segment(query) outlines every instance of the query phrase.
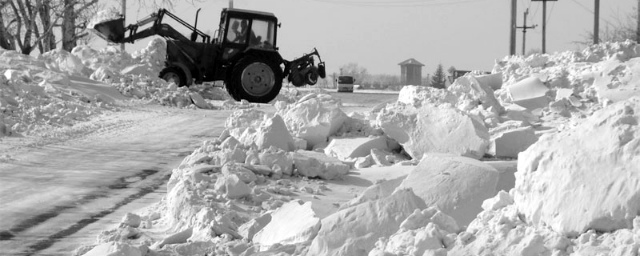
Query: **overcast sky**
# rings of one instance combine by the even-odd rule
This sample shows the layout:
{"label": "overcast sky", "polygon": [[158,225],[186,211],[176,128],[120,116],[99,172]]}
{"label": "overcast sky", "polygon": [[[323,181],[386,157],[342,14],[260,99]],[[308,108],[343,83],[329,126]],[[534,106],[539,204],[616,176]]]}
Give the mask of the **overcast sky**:
{"label": "overcast sky", "polygon": [[[491,70],[496,59],[500,59],[509,54],[509,29],[511,0],[234,0],[234,8],[259,10],[274,13],[282,24],[278,32],[278,43],[282,57],[291,60],[316,47],[327,64],[328,73],[336,72],[343,65],[353,61],[366,69],[372,74],[399,74],[400,69],[397,64],[409,58],[414,58],[424,64],[423,75],[432,74],[439,62],[446,68],[452,66],[465,70]],[[547,2],[547,52],[551,52],[582,49],[573,42],[583,41],[587,32],[593,29],[594,0],[560,0]],[[193,25],[197,8],[201,8],[198,28],[211,35],[217,29],[221,9],[229,5],[229,0],[207,0],[193,4],[189,1],[175,1],[172,12]],[[542,25],[542,2],[532,2],[528,0],[518,0],[518,10],[517,25],[521,27],[524,9],[529,8],[527,25],[538,24],[538,28],[527,31],[527,50],[541,49]],[[638,2],[634,0],[604,0],[600,2],[601,30],[608,24],[616,24],[620,17],[631,14]],[[154,11],[154,9],[137,7],[138,1],[129,1],[126,24],[132,23]],[[132,45],[127,43],[127,50],[131,51],[145,47],[147,41],[140,41]],[[522,31],[517,31],[517,54],[522,52]]]}

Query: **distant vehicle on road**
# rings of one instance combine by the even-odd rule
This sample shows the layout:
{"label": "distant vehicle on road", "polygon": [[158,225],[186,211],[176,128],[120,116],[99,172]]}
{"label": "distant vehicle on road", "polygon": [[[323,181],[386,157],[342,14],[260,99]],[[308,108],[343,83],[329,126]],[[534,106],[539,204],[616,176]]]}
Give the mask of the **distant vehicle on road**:
{"label": "distant vehicle on road", "polygon": [[339,89],[336,91],[341,92],[353,92],[355,79],[351,76],[339,76],[336,80],[337,88]]}

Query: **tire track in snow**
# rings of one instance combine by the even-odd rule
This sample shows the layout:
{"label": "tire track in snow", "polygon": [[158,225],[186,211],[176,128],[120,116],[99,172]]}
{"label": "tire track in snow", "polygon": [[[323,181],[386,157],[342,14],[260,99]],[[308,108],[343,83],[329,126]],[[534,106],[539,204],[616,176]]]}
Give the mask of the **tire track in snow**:
{"label": "tire track in snow", "polygon": [[135,193],[130,194],[107,209],[92,213],[83,214],[88,217],[79,220],[67,227],[51,235],[43,234],[44,238],[26,247],[28,249],[21,255],[33,255],[39,251],[46,249],[54,244],[59,240],[75,233],[88,225],[100,220],[107,215],[113,213],[123,206],[156,190],[162,185],[166,183],[170,177],[170,172],[158,178],[142,184],[141,182],[160,171],[149,169],[145,169],[132,175],[119,178],[114,183],[104,186],[98,192],[83,196],[80,200],[72,202],[71,204],[57,206],[53,209],[46,212],[23,221],[10,229],[0,233],[0,241],[10,240],[21,233],[39,225],[66,212],[65,211],[73,209],[98,199],[108,198],[110,190],[117,190],[130,188],[130,185],[138,183]]}

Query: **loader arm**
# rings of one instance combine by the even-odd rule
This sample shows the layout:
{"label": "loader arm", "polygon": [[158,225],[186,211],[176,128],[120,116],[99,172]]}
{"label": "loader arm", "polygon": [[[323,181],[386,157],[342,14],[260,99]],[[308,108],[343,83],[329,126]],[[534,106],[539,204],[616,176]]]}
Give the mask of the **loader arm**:
{"label": "loader arm", "polygon": [[[123,19],[99,23],[94,26],[94,30],[97,31],[99,36],[113,43],[132,43],[140,39],[155,35],[158,35],[167,38],[183,41],[196,41],[198,36],[202,38],[202,42],[206,43],[210,43],[210,36],[171,13],[165,9],[160,9],[159,11],[148,16],[134,24],[131,24],[124,28]],[[165,15],[168,16],[192,31],[191,40],[175,29],[171,26],[162,22]],[[140,27],[148,25],[152,22],[151,26],[142,30],[138,31]],[[129,32],[127,37],[125,37],[126,30]]]}

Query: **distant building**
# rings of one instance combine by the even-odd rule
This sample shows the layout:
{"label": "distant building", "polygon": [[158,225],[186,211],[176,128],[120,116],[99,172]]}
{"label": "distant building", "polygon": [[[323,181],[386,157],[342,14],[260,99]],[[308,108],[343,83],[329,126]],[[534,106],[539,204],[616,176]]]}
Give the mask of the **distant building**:
{"label": "distant building", "polygon": [[401,81],[401,85],[422,85],[422,70],[423,64],[412,58],[409,59],[404,61],[398,64],[401,68],[401,75],[400,79]]}

